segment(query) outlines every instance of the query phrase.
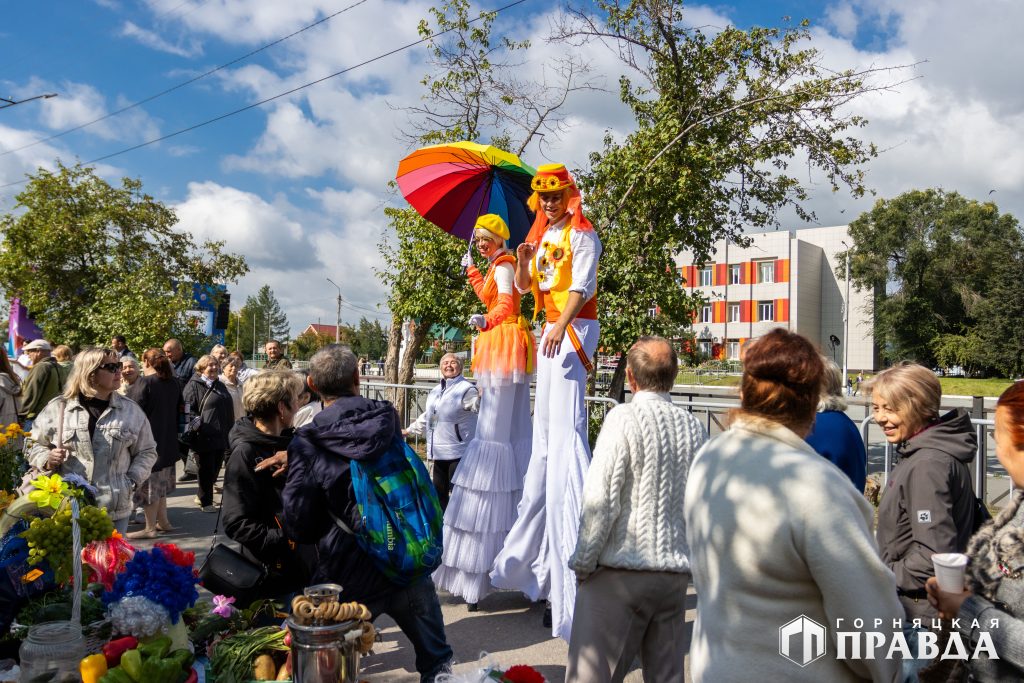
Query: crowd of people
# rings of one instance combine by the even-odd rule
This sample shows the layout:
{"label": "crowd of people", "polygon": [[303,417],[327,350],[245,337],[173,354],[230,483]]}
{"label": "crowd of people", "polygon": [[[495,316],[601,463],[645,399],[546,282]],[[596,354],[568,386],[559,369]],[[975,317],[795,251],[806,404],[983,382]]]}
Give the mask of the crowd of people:
{"label": "crowd of people", "polygon": [[[470,382],[459,356],[446,354],[422,415],[405,428],[392,404],[360,395],[360,373],[367,365],[345,346],[331,345],[313,355],[308,371],[294,372],[279,343],[267,342],[268,367],[256,372],[222,345],[195,359],[174,339],[137,357],[117,335],[108,348],[83,349],[76,355],[38,339],[24,346],[32,367],[23,381],[0,352],[0,417],[33,427],[26,462],[37,471],[75,474],[89,481],[123,534],[137,506],[144,510],[144,527],[127,536],[151,540],[173,529],[167,510],[185,433],[201,510],[215,513],[216,480],[224,468],[221,514],[226,534],[268,570],[258,594],[284,600],[311,583],[339,583],[343,601],[355,600],[394,619],[411,643],[422,682],[451,670],[455,654],[447,638],[437,590],[461,597],[473,612],[494,589],[514,590],[544,604],[543,627],[568,643],[566,681],[622,681],[639,659],[645,681],[683,681],[686,656],[693,681],[787,680],[832,681],[1022,680],[1024,669],[1024,492],[1018,492],[994,521],[973,491],[969,466],[977,452],[977,433],[965,410],[940,411],[941,387],[933,372],[912,362],[898,364],[855,386],[870,396],[872,417],[899,454],[876,511],[864,496],[867,467],[863,440],[846,412],[847,378],[804,336],[778,328],[745,345],[738,406],[715,437],[670,396],[679,362],[671,342],[651,335],[636,340],[625,358],[631,400],[608,411],[592,453],[584,391],[598,344],[597,275],[602,242],[582,211],[579,191],[563,165],[540,166],[529,202],[537,217],[525,241],[511,252],[509,228],[497,214],[479,216],[472,241],[487,266],[481,271],[468,256],[461,265],[484,310],[467,320],[478,332]],[[417,491],[415,471],[403,480],[410,496],[442,515],[439,556],[412,558],[431,571],[402,574],[382,565],[367,536],[361,478],[410,436],[424,436],[432,486]],[[988,640],[999,656],[953,661],[914,650],[905,656],[839,657],[833,625],[862,623],[911,643]],[[1014,383],[999,399],[995,413],[996,454],[1016,487],[1024,488],[1024,383]],[[799,617],[828,626],[825,656],[799,667],[780,654],[780,627]],[[933,576],[933,554],[966,552],[970,559],[964,591],[943,592]],[[545,320],[538,339],[521,313],[521,296],[530,291]],[[692,634],[685,621],[689,586],[698,596]]]}

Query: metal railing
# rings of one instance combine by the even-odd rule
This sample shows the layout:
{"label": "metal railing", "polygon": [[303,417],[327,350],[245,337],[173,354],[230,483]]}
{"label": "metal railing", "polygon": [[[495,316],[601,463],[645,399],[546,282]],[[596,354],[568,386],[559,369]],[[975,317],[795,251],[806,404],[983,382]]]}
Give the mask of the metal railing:
{"label": "metal railing", "polygon": [[[391,400],[387,393],[395,391],[401,391],[398,397],[401,405],[397,407],[404,418],[406,426],[410,425],[426,408],[426,397],[435,385],[423,385],[397,384],[381,382],[360,382],[360,392],[364,397],[380,400]],[[609,410],[619,403],[610,397],[586,396],[585,403],[587,410],[587,424],[591,425],[591,418],[596,419],[600,425]],[[420,437],[416,434],[413,438],[413,447],[420,447]],[[535,392],[531,391],[531,409],[535,396]],[[592,436],[597,436],[593,431]]]}
{"label": "metal railing", "polygon": [[[411,423],[425,409],[426,397],[434,385],[423,385],[395,384],[379,382],[365,382],[361,384],[362,394],[370,398],[387,399],[386,390],[406,390],[402,395],[402,411],[407,423]],[[691,412],[700,414],[710,436],[727,428],[725,414],[738,407],[737,403],[695,400],[691,397],[673,396],[673,403],[685,408]],[[973,418],[971,421],[976,430],[978,446],[972,466],[974,490],[979,498],[986,500],[988,484],[987,440],[988,432],[994,425],[994,420]],[[618,405],[618,401],[609,397],[597,396],[585,396],[589,422],[591,417],[601,422],[609,409]],[[860,430],[864,444],[866,460],[870,457],[872,446],[870,428],[874,421],[870,414],[861,421]],[[884,445],[884,458],[882,474],[882,485],[884,486],[893,468],[894,456],[894,446],[886,441]],[[1009,496],[1013,495],[1014,487],[1011,479],[1009,486]],[[535,393],[531,391],[531,404]]]}
{"label": "metal railing", "polygon": [[[994,426],[994,420],[989,419],[971,418],[971,422],[976,431],[977,448],[971,467],[973,472],[975,493],[982,501],[986,500],[988,480],[988,468],[987,443],[988,429]],[[881,483],[884,487],[893,468],[894,445],[886,440],[884,447],[883,479]],[[867,416],[861,421],[860,428],[867,458],[870,454],[871,443],[869,434],[871,424],[875,422],[873,416]],[[1011,478],[1009,485],[1010,498],[1014,492],[1014,486]]]}

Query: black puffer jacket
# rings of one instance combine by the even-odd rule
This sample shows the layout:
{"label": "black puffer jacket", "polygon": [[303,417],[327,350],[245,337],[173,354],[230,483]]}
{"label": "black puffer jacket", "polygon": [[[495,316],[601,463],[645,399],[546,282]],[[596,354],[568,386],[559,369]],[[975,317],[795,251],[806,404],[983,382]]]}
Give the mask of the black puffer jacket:
{"label": "black puffer jacket", "polygon": [[308,583],[309,571],[302,557],[303,550],[290,543],[281,524],[283,477],[273,477],[271,468],[256,473],[256,465],[276,452],[286,450],[291,439],[291,430],[280,436],[274,436],[260,431],[249,416],[237,421],[230,434],[231,452],[226,466],[222,508],[224,530],[228,537],[240,543],[247,552],[267,566],[270,573],[269,579],[264,583],[266,597],[283,596],[301,589]]}
{"label": "black puffer jacket", "polygon": [[[976,433],[966,409],[956,409],[941,417],[938,422],[919,433],[897,448],[900,459],[889,477],[879,508],[877,539],[882,559],[894,573],[899,590],[913,594],[923,589],[927,579],[934,574],[932,553],[964,552],[975,527],[975,501],[969,467],[977,449]],[[926,600],[919,596],[922,610],[931,610]]]}
{"label": "black puffer jacket", "polygon": [[352,486],[349,464],[351,460],[372,461],[387,451],[400,428],[396,411],[390,403],[356,396],[341,397],[314,417],[312,422],[298,429],[289,447],[287,481],[283,494],[285,528],[296,541],[317,544],[318,558],[312,581],[339,583],[344,589],[342,600],[363,602],[374,614],[381,610],[381,601],[400,589],[376,569],[371,558],[359,547],[355,537],[338,527],[331,515],[345,521],[350,529],[357,528],[360,519]]}

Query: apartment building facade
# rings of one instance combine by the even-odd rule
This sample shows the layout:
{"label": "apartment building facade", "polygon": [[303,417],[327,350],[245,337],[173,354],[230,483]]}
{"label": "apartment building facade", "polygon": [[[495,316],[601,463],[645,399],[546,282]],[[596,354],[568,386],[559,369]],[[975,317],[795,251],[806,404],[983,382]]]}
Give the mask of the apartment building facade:
{"label": "apartment building facade", "polygon": [[738,359],[743,343],[780,326],[805,335],[842,366],[844,346],[848,345],[850,371],[874,371],[878,364],[873,335],[872,292],[849,287],[849,340],[844,329],[843,314],[847,296],[847,284],[842,274],[836,276],[836,267],[845,265],[835,256],[846,249],[842,242],[851,243],[846,226],[749,233],[752,242],[747,248],[723,241],[717,244],[709,263],[695,263],[691,253],[682,252],[676,260],[686,287],[702,295],[705,302],[694,317],[693,329],[702,352],[714,358]]}

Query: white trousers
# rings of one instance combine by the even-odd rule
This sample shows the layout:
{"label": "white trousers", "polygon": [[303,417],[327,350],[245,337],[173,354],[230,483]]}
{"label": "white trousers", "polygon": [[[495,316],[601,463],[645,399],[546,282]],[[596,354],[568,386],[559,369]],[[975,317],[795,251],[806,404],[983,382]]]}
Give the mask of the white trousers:
{"label": "white trousers", "polygon": [[[540,353],[544,341],[538,346],[537,377],[532,449],[516,523],[507,536],[504,547],[496,559],[491,576],[493,586],[522,591],[533,600],[550,599],[552,611],[552,635],[569,641],[576,590],[576,576],[568,567],[568,560],[575,549],[580,519],[583,483],[590,459],[585,398],[587,374],[567,333],[555,358],[547,358]],[[597,346],[599,326],[596,320],[575,320],[573,324],[585,353],[592,359]]]}

